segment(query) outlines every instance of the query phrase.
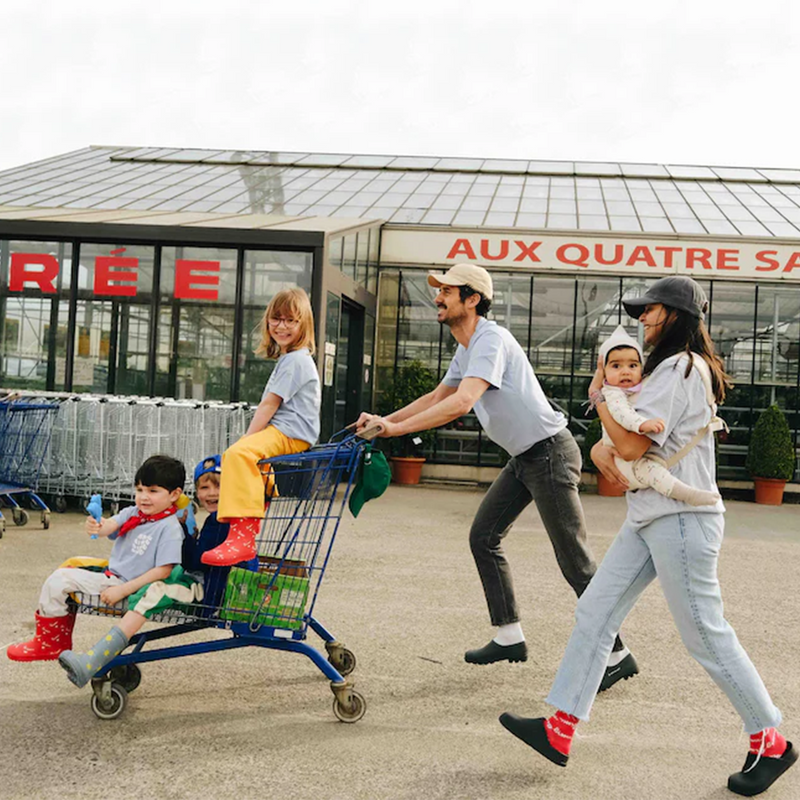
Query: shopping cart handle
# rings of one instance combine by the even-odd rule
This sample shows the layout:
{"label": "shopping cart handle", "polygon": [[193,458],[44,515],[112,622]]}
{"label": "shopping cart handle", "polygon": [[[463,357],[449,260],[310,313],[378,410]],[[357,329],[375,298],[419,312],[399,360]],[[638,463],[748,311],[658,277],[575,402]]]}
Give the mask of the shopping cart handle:
{"label": "shopping cart handle", "polygon": [[384,430],[384,426],[379,423],[371,425],[362,430],[357,432],[356,435],[360,438],[369,441],[371,441],[379,436]]}

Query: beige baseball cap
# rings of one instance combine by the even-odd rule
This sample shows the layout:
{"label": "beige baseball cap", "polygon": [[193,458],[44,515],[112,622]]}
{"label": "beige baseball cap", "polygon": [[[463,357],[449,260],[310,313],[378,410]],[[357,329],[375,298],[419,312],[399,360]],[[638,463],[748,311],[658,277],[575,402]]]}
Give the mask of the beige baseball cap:
{"label": "beige baseball cap", "polygon": [[469,263],[456,263],[445,274],[429,273],[427,282],[432,286],[438,288],[443,285],[454,286],[469,286],[491,301],[493,293],[493,286],[490,274],[486,269]]}

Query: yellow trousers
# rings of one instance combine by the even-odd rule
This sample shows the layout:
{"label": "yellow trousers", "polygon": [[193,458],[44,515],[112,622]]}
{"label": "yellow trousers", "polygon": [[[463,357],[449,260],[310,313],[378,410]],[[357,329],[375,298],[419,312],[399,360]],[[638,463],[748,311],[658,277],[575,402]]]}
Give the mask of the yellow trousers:
{"label": "yellow trousers", "polygon": [[263,518],[265,511],[265,477],[261,472],[257,462],[262,459],[281,455],[298,453],[307,450],[310,446],[308,442],[290,438],[270,424],[263,430],[240,439],[223,453],[218,516],[219,521],[229,521],[235,518]]}

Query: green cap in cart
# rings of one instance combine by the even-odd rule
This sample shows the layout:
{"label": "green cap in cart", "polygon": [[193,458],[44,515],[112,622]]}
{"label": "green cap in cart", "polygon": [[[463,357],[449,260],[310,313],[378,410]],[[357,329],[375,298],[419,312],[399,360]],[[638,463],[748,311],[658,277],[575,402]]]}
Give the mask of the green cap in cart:
{"label": "green cap in cart", "polygon": [[358,516],[365,503],[382,495],[391,481],[391,471],[385,455],[380,450],[373,450],[368,444],[365,451],[359,471],[357,483],[350,496],[349,503],[350,510],[354,517]]}

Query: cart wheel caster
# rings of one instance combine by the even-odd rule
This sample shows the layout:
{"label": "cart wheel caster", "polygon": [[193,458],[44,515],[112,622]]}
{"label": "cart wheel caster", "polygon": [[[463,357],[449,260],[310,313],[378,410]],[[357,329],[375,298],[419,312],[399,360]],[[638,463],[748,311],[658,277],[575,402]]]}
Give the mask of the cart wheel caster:
{"label": "cart wheel caster", "polygon": [[115,719],[121,715],[125,708],[127,701],[127,692],[122,686],[116,683],[111,683],[110,692],[108,699],[103,699],[96,693],[92,693],[91,704],[92,710],[99,719],[106,720],[110,720]]}
{"label": "cart wheel caster", "polygon": [[355,655],[349,649],[342,647],[336,647],[330,649],[328,660],[339,672],[343,677],[348,675],[356,669],[357,662]]}
{"label": "cart wheel caster", "polygon": [[348,698],[348,702],[344,704],[340,702],[339,697],[334,697],[333,706],[333,710],[336,717],[341,721],[347,723],[354,723],[362,719],[366,711],[366,702],[363,696],[357,691],[351,689],[347,692]]}
{"label": "cart wheel caster", "polygon": [[54,506],[56,511],[59,513],[64,513],[67,509],[67,499],[63,496],[58,496],[55,500]]}
{"label": "cart wheel caster", "polygon": [[50,526],[50,515],[48,511],[43,511],[41,517],[41,521],[43,529],[47,530]]}
{"label": "cart wheel caster", "polygon": [[141,671],[137,665],[133,664],[123,666],[119,666],[112,669],[109,674],[114,683],[122,687],[128,694],[137,689],[141,681]]}
{"label": "cart wheel caster", "polygon": [[12,511],[12,517],[15,524],[16,525],[21,527],[26,525],[29,521],[29,517],[28,512],[21,508],[15,507]]}

